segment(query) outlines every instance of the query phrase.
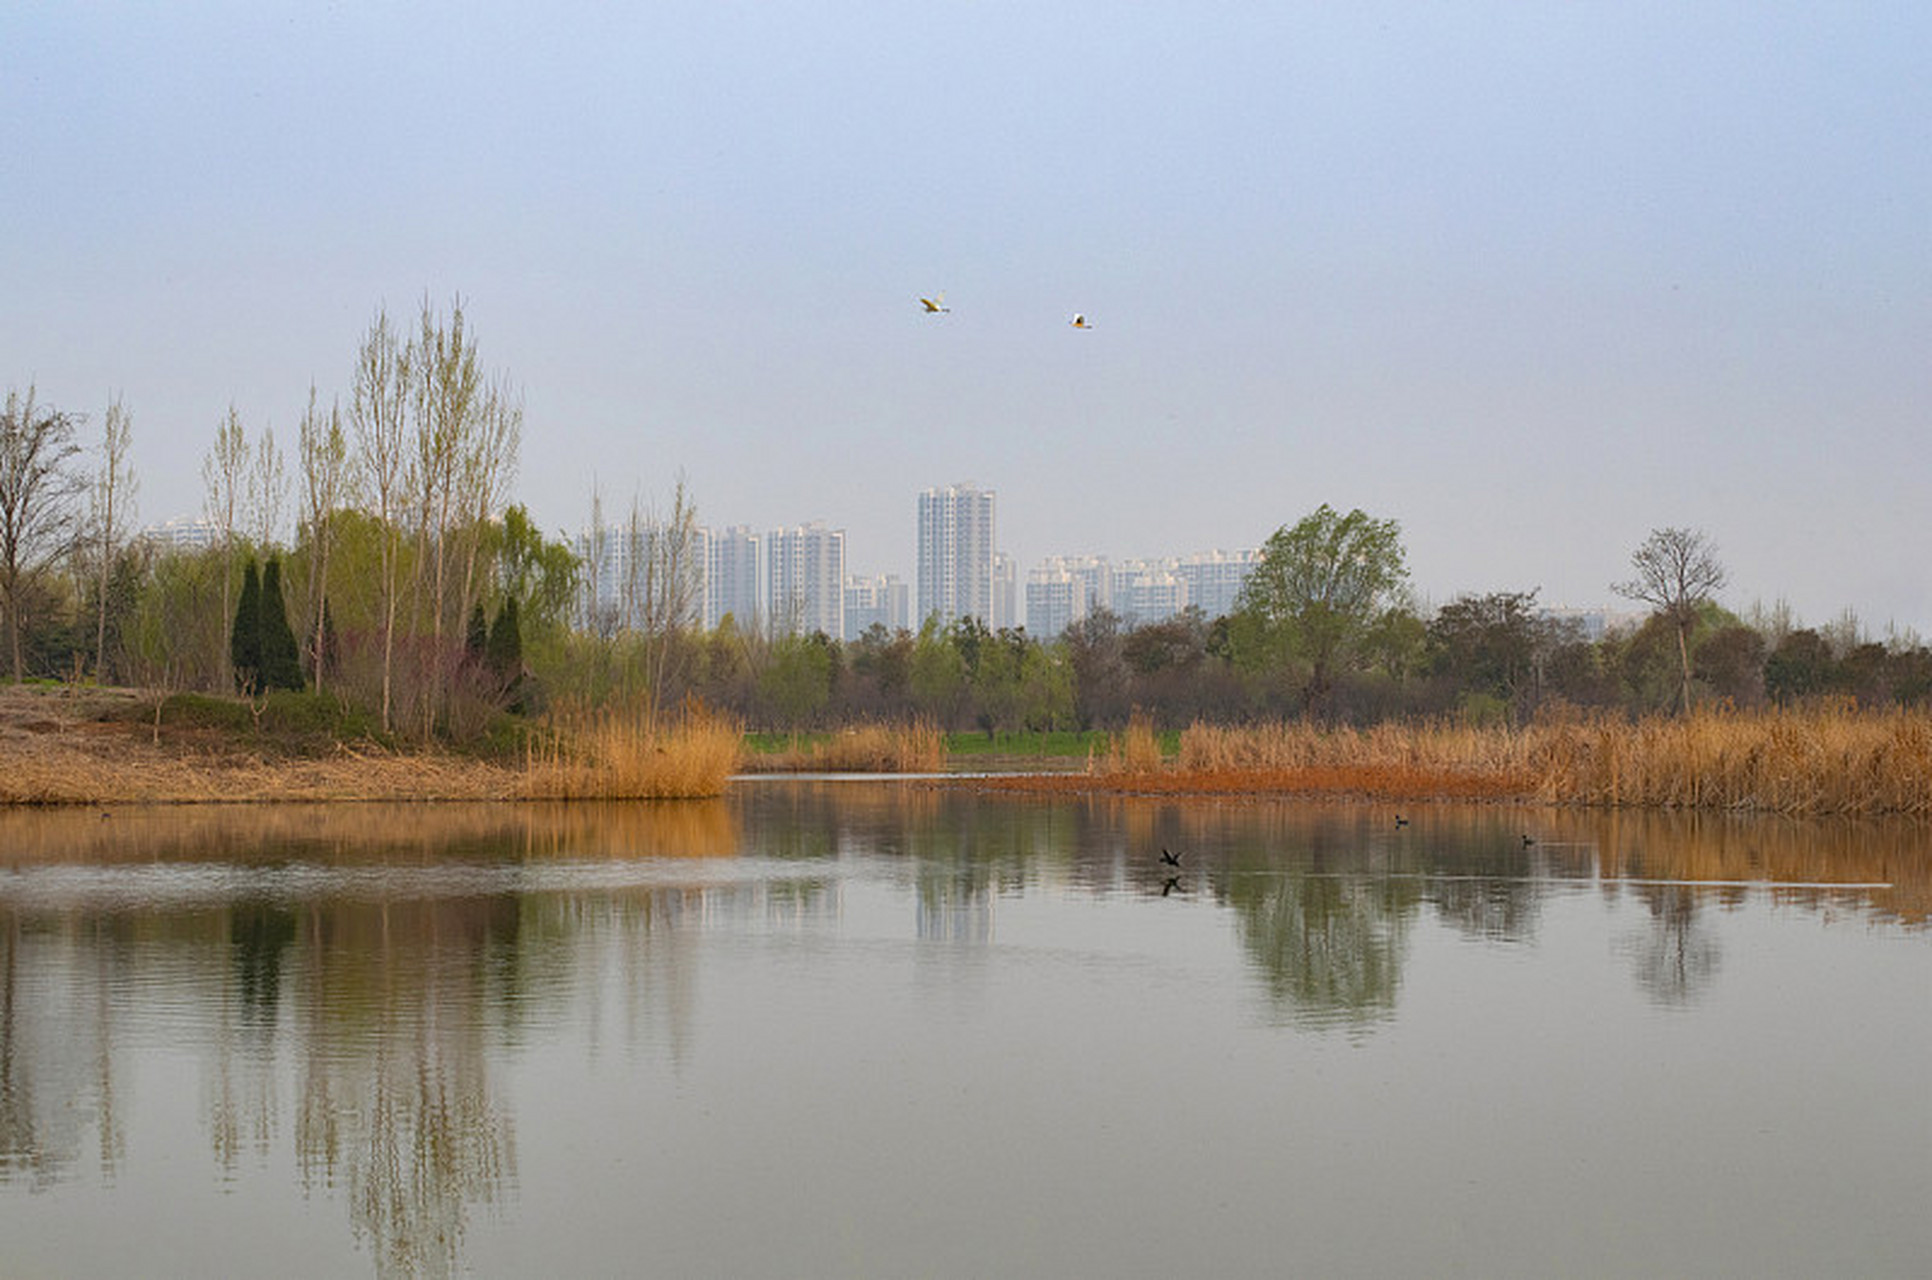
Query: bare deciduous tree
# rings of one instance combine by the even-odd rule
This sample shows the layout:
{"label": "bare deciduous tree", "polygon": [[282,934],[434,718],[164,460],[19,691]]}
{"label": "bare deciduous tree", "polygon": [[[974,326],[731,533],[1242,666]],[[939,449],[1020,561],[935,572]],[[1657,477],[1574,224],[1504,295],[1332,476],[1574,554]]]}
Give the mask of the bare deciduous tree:
{"label": "bare deciduous tree", "polygon": [[634,499],[630,522],[627,564],[628,598],[644,642],[647,717],[654,726],[660,714],[675,655],[680,651],[680,633],[693,624],[703,585],[701,546],[695,507],[683,476],[678,477],[671,510],[665,517],[643,514]]}
{"label": "bare deciduous tree", "polygon": [[1716,557],[1717,548],[1702,531],[1678,527],[1655,529],[1631,557],[1636,577],[1612,585],[1612,590],[1627,598],[1649,604],[1668,618],[1676,630],[1682,670],[1680,710],[1689,710],[1691,674],[1688,638],[1696,623],[1698,610],[1728,580],[1726,571]]}
{"label": "bare deciduous tree", "polygon": [[10,389],[0,421],[0,606],[5,609],[13,678],[18,682],[25,674],[22,633],[30,589],[53,562],[71,551],[78,528],[74,500],[86,481],[71,468],[80,447],[74,441],[76,415],[37,404],[34,387],[30,386],[24,399]]}
{"label": "bare deciduous tree", "polygon": [[392,677],[400,550],[399,517],[409,489],[406,415],[410,393],[410,350],[404,347],[384,308],[378,310],[358,353],[350,415],[360,453],[358,460],[367,498],[372,502],[381,540],[380,556],[382,635],[381,722],[385,733],[391,728]]}
{"label": "bare deciduous tree", "polygon": [[133,510],[133,501],[138,485],[129,461],[131,445],[132,414],[118,395],[106,406],[100,467],[92,487],[92,529],[97,565],[97,609],[94,663],[96,680],[105,680],[104,657],[110,587],[113,566]]}
{"label": "bare deciduous tree", "polygon": [[[232,402],[218,426],[213,447],[203,460],[202,473],[206,491],[205,502],[206,513],[219,532],[222,546],[222,616],[224,629],[233,613],[232,588],[235,530],[244,510],[250,453],[244,428],[237,410]],[[230,675],[225,645],[219,663],[225,688]]]}
{"label": "bare deciduous tree", "polygon": [[283,455],[276,445],[272,429],[266,425],[252,450],[252,466],[249,471],[246,504],[249,532],[253,535],[258,551],[264,555],[268,554],[281,527],[282,510],[287,497],[288,486]]}
{"label": "bare deciduous tree", "polygon": [[318,693],[326,686],[322,646],[323,603],[328,596],[330,559],[337,510],[350,498],[351,480],[348,451],[339,403],[332,403],[325,416],[319,408],[316,388],[311,385],[307,409],[300,424],[298,445],[302,479],[302,512],[311,547],[305,633],[309,662]]}

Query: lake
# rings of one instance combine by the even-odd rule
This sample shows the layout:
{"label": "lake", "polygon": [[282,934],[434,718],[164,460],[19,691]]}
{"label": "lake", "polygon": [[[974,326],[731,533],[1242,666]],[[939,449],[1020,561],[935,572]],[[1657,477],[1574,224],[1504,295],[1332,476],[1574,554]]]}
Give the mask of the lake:
{"label": "lake", "polygon": [[1924,1275],[1932,1240],[1932,831],[1923,825],[1451,806],[1352,803],[1018,799],[918,781],[748,779],[720,802],[571,806],[287,806],[0,812],[0,1275],[1332,1276],[1337,1275]]}

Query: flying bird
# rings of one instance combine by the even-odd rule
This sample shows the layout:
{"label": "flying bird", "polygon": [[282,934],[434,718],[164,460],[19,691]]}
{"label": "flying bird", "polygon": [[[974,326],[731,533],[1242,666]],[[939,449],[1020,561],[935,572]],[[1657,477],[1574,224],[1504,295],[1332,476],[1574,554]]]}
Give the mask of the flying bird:
{"label": "flying bird", "polygon": [[1178,868],[1181,865],[1180,856],[1170,852],[1164,847],[1161,854],[1160,860],[1162,864]]}
{"label": "flying bird", "polygon": [[926,313],[930,314],[950,312],[950,308],[943,304],[944,294],[940,293],[930,298],[923,297],[919,299]]}
{"label": "flying bird", "polygon": [[1071,326],[1078,329],[1091,329],[1093,326],[1082,313],[1075,313],[1070,322]]}

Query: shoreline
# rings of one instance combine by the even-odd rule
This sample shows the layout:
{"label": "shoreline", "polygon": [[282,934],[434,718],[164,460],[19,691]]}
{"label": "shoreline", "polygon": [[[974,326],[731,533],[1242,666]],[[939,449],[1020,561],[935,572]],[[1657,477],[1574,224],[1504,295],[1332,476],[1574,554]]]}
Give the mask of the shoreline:
{"label": "shoreline", "polygon": [[836,764],[818,751],[779,762],[744,751],[738,729],[715,722],[643,736],[608,714],[565,729],[571,755],[554,748],[511,761],[310,734],[302,737],[187,723],[155,723],[153,695],[134,690],[65,686],[0,686],[0,807],[182,804],[547,802],[592,799],[701,797],[722,794],[737,776],[852,772],[917,779],[919,785],[1031,796],[1133,796],[1184,799],[1318,798],[1418,804],[1448,802],[1538,805],[1581,810],[1932,818],[1932,714],[1924,710],[1865,712],[1846,705],[1752,712],[1704,711],[1683,718],[1625,722],[1581,719],[1497,730],[1435,722],[1329,729],[1298,723],[1235,729],[1197,724],[1181,734],[1179,756],[1163,756],[1150,731],[1131,725],[1109,756],[1004,758],[933,751],[894,761],[871,749]]}

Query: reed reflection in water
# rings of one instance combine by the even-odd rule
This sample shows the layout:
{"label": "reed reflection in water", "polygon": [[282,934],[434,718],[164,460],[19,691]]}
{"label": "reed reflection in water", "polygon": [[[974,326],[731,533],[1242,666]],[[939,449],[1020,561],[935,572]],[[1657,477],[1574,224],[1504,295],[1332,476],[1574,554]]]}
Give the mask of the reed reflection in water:
{"label": "reed reflection in water", "polygon": [[756,781],[727,801],[667,805],[224,808],[0,813],[0,1270],[65,1274],[240,1270],[295,1274],[662,1270],[738,1274],[1277,1274],[1287,1258],[1318,1272],[1803,1270],[1827,1258],[1881,1275],[1924,1255],[1932,1114],[1915,1084],[1932,1044],[1922,1013],[1932,989],[1932,856],[1922,827],[1439,807],[1411,811],[1402,827],[1375,806],[992,799],[929,785]]}

